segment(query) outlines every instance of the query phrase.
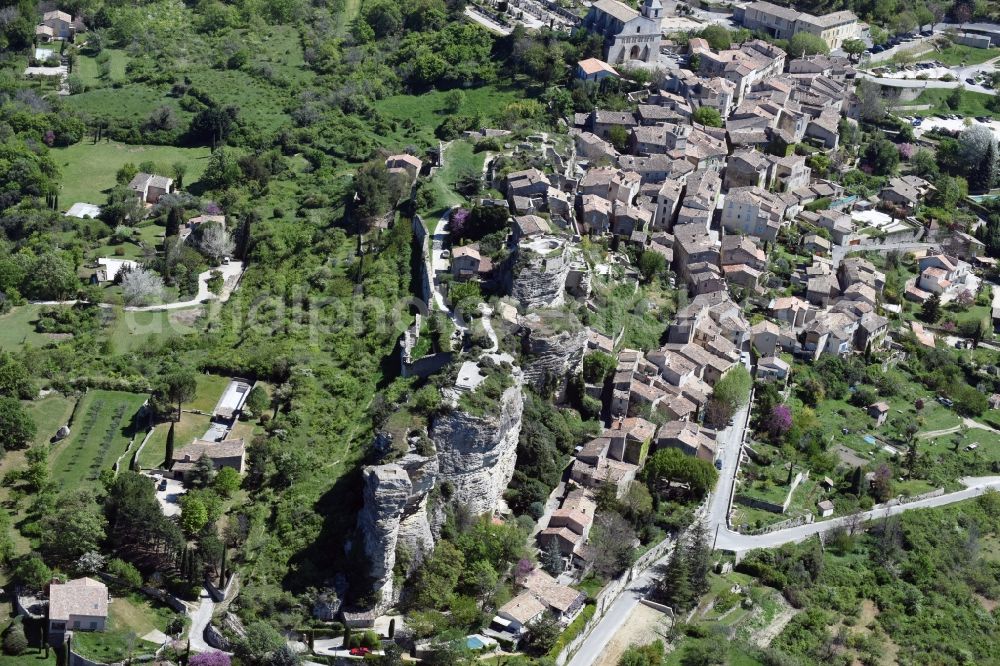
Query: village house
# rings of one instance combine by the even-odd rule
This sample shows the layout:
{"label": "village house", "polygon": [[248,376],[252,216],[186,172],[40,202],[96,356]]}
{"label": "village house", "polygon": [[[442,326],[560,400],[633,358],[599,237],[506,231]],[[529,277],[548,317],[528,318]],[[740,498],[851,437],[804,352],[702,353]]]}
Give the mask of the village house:
{"label": "village house", "polygon": [[491,260],[487,257],[482,256],[479,249],[478,242],[464,246],[453,247],[451,255],[451,274],[456,281],[465,281],[487,277],[493,268]]}
{"label": "village house", "polygon": [[597,83],[607,78],[618,78],[619,74],[614,68],[607,63],[597,58],[588,58],[578,62],[577,67],[577,78],[584,81],[589,81]]}
{"label": "village house", "polygon": [[884,402],[877,402],[867,407],[867,412],[870,417],[874,418],[876,422],[876,426],[881,426],[884,424],[890,409],[888,403]]}
{"label": "village house", "polygon": [[716,432],[703,427],[697,423],[686,421],[670,421],[661,425],[656,435],[655,446],[656,451],[667,448],[678,449],[686,455],[710,462],[714,461],[717,451]]}
{"label": "village house", "polygon": [[698,73],[704,77],[721,78],[734,84],[735,88],[734,102],[738,104],[742,100],[753,84],[780,73],[784,70],[786,54],[783,50],[762,40],[752,40],[742,44],[738,49],[727,49],[717,53],[708,48],[703,48],[697,43],[691,49],[692,53],[697,54],[700,60]]}
{"label": "village house", "polygon": [[144,173],[138,173],[133,178],[128,186],[139,198],[143,203],[154,204],[159,201],[160,197],[173,191],[173,179],[163,176]]}
{"label": "village house", "polygon": [[768,356],[758,360],[755,376],[758,380],[769,381],[778,381],[783,383],[787,380],[790,370],[790,366],[787,362],[780,358],[775,356]]}
{"label": "village house", "polygon": [[53,39],[70,40],[74,38],[77,33],[85,30],[82,20],[73,18],[70,14],[59,10],[51,10],[43,14],[41,23],[36,26],[35,35],[42,41],[49,41]]}
{"label": "village house", "polygon": [[[530,591],[523,591],[505,604],[497,612],[497,617],[493,619],[493,624],[498,624],[515,639],[519,638],[527,633],[530,626],[545,615],[547,608]],[[503,622],[496,622],[499,617]]]}
{"label": "village house", "polygon": [[734,19],[750,30],[761,30],[778,39],[789,39],[797,33],[804,32],[820,37],[831,50],[839,49],[846,40],[861,38],[861,29],[858,17],[851,11],[838,11],[821,16],[817,16],[763,1],[757,1],[743,7],[737,7],[734,12]]}
{"label": "village house", "polygon": [[213,469],[217,471],[225,467],[231,468],[242,474],[245,469],[246,446],[242,438],[217,442],[197,439],[175,452],[170,469],[171,476],[175,479],[183,481],[185,477],[197,468],[198,461],[204,456],[211,462]]}
{"label": "village house", "polygon": [[722,227],[729,232],[756,236],[768,242],[775,242],[787,207],[779,197],[759,187],[741,187],[730,190],[726,197],[721,218]]}
{"label": "village house", "polygon": [[739,265],[747,265],[759,271],[765,269],[767,262],[766,254],[756,243],[754,238],[750,236],[734,235],[733,234],[722,236],[720,262],[722,266]]}
{"label": "village house", "polygon": [[638,121],[633,113],[595,109],[589,116],[586,126],[592,133],[606,140],[610,139],[612,129],[618,127],[622,129],[627,133],[633,128],[638,125]]}
{"label": "village house", "polygon": [[726,190],[742,187],[768,187],[769,183],[770,164],[765,155],[754,150],[738,150],[731,155],[727,163],[725,170],[724,186]]}
{"label": "village house", "polygon": [[422,161],[418,158],[412,155],[406,154],[399,154],[388,157],[385,161],[385,165],[389,173],[397,175],[404,176],[409,183],[415,182],[422,168]]}
{"label": "village house", "polygon": [[109,603],[108,587],[103,583],[91,578],[84,577],[63,583],[53,583],[49,585],[48,627],[49,641],[59,644],[66,631],[104,631],[106,627]]}

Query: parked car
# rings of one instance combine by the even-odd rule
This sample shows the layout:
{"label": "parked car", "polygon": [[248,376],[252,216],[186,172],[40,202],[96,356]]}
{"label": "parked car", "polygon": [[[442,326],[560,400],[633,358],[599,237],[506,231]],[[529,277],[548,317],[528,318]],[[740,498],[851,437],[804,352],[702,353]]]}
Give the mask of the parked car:
{"label": "parked car", "polygon": [[952,400],[943,396],[938,396],[937,401],[942,405],[950,408],[954,404]]}
{"label": "parked car", "polygon": [[885,49],[885,47],[881,45],[876,45],[872,50],[873,53],[882,53]]}
{"label": "parked car", "polygon": [[720,457],[715,460],[715,466],[717,470],[722,470],[723,465],[724,461],[722,457]]}
{"label": "parked car", "polygon": [[158,485],[158,490],[160,491],[164,491],[168,488],[168,483],[166,479],[162,479]]}
{"label": "parked car", "polygon": [[971,85],[976,85],[976,81],[972,78],[967,78],[965,82]]}

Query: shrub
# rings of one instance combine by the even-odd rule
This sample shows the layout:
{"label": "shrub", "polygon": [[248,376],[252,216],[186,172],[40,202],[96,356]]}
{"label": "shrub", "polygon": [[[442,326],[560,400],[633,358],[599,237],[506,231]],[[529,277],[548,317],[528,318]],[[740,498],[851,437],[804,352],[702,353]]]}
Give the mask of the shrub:
{"label": "shrub", "polygon": [[28,643],[24,631],[21,618],[17,617],[10,625],[4,634],[3,641],[3,649],[6,654],[14,656],[20,655],[28,648]]}
{"label": "shrub", "polygon": [[127,587],[133,588],[137,588],[141,586],[143,581],[141,575],[134,565],[117,558],[114,558],[108,564],[108,573],[122,580]]}

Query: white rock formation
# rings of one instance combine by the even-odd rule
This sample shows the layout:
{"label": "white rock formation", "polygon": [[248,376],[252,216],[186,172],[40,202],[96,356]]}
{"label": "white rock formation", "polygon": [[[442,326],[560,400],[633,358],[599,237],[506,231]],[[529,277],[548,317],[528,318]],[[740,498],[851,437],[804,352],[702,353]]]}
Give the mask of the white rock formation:
{"label": "white rock formation", "polygon": [[394,588],[393,577],[398,549],[405,548],[409,555],[409,574],[434,547],[434,539],[427,513],[428,494],[434,486],[437,473],[437,461],[435,457],[426,457],[410,452],[394,464],[367,467],[363,470],[364,490],[364,505],[358,517],[358,527],[370,565],[369,574],[373,581],[373,590],[377,599],[376,612],[382,613],[397,601],[400,590]]}
{"label": "white rock formation", "polygon": [[449,482],[454,491],[449,501],[468,507],[475,514],[494,512],[500,505],[500,501],[514,471],[523,407],[521,372],[515,368],[514,374],[515,384],[504,391],[499,400],[496,412],[479,416],[466,413],[457,407],[449,413],[436,419],[429,433],[438,453],[439,483]]}

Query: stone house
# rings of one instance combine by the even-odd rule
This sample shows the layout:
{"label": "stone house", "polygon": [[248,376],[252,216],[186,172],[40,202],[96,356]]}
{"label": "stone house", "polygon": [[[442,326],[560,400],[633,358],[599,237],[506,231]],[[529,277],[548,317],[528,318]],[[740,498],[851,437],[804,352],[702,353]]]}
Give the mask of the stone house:
{"label": "stone house", "polygon": [[422,161],[418,158],[412,155],[406,154],[390,155],[385,161],[385,165],[389,173],[404,175],[410,184],[416,180],[422,168]]}
{"label": "stone house", "polygon": [[790,367],[788,363],[780,358],[775,356],[770,356],[759,359],[755,375],[758,380],[769,381],[776,381],[785,382],[790,372]]}
{"label": "stone house", "polygon": [[35,34],[44,41],[55,39],[67,40],[73,38],[77,32],[82,32],[85,28],[79,19],[74,20],[72,16],[65,12],[57,10],[44,12],[41,23],[36,28]]}
{"label": "stone house", "polygon": [[888,403],[884,402],[879,402],[868,406],[867,411],[868,415],[876,420],[876,426],[882,426],[886,419],[890,409]]}
{"label": "stone house", "polygon": [[674,448],[680,450],[686,455],[710,462],[714,461],[717,449],[716,436],[715,432],[690,421],[670,421],[661,425],[656,435],[655,446],[656,450],[667,448]]}
{"label": "stone house", "polygon": [[492,270],[492,263],[489,258],[481,255],[478,244],[474,243],[464,246],[460,246],[452,248],[451,263],[451,274],[455,280],[464,281],[486,277]]}
{"label": "stone house", "polygon": [[144,173],[137,173],[128,186],[139,198],[143,203],[154,204],[164,195],[173,192],[173,179],[163,176]]}
{"label": "stone house", "polygon": [[773,243],[776,239],[787,207],[779,197],[760,187],[741,187],[730,190],[722,210],[721,223],[724,229],[730,232],[756,236]]}
{"label": "stone house", "polygon": [[245,469],[246,446],[242,438],[217,442],[197,439],[190,444],[181,448],[174,454],[170,471],[172,478],[183,481],[186,475],[195,470],[199,459],[205,456],[211,461],[213,469],[217,471],[225,467],[231,468],[242,474]]}

